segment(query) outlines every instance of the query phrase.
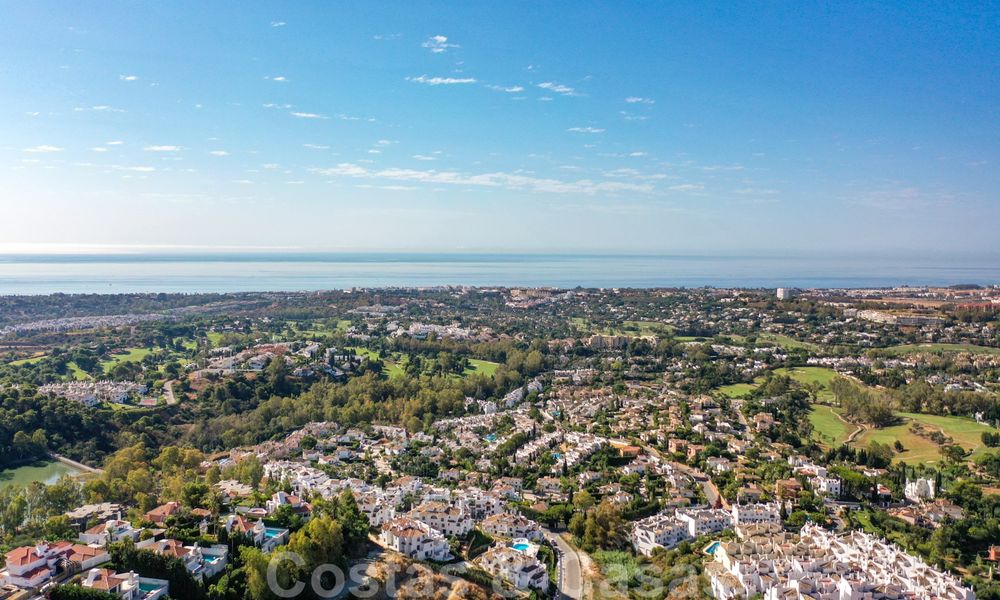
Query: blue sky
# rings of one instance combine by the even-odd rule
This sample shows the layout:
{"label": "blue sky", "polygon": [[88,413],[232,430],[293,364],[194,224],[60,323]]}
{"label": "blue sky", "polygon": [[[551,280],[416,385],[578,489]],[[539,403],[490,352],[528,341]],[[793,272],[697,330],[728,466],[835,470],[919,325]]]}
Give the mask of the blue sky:
{"label": "blue sky", "polygon": [[476,250],[612,250],[662,252],[997,251],[1000,178],[1000,11],[996,3],[589,2],[209,3],[70,3],[4,1],[0,11],[0,250],[130,247]]}

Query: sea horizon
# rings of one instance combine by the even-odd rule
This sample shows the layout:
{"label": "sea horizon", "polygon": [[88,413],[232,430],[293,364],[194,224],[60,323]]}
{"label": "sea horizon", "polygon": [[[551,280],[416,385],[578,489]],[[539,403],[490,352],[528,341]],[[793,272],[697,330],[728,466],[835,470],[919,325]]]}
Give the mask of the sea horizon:
{"label": "sea horizon", "polygon": [[852,288],[909,286],[994,285],[1000,282],[1000,261],[993,256],[973,255],[918,256],[900,252],[784,256],[761,252],[746,254],[603,252],[508,252],[290,251],[218,251],[31,254],[0,254],[0,295],[36,295],[56,293],[197,293],[318,291],[362,287],[500,286],[621,288],[718,287],[755,288],[782,287],[807,288]]}

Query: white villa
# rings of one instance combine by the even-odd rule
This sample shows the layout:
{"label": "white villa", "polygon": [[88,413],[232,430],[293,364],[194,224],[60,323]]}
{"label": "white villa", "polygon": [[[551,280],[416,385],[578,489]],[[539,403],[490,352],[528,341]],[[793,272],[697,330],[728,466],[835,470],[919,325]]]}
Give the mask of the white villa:
{"label": "white villa", "polygon": [[934,480],[922,478],[914,480],[907,479],[904,491],[904,496],[912,502],[920,502],[924,500],[929,500],[934,498],[936,494],[935,484]]}
{"label": "white villa", "polygon": [[149,550],[164,555],[178,558],[182,561],[189,572],[205,580],[210,579],[224,570],[228,562],[228,548],[222,544],[209,547],[191,546],[184,546],[181,541],[171,539],[161,540],[147,539],[136,544],[136,548]]}
{"label": "white villa", "polygon": [[157,600],[167,595],[169,591],[169,582],[165,580],[141,577],[133,572],[120,574],[108,569],[95,568],[88,571],[80,581],[82,587],[116,595],[125,600]]}
{"label": "white villa", "polygon": [[85,544],[103,546],[126,539],[130,539],[137,542],[141,531],[133,527],[130,522],[117,519],[113,519],[97,525],[85,531],[78,536],[78,539]]}

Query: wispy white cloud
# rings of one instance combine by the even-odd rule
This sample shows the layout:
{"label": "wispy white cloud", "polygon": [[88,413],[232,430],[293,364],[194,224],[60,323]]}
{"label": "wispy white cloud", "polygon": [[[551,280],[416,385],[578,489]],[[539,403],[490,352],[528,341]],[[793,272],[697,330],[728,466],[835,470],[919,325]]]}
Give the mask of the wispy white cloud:
{"label": "wispy white cloud", "polygon": [[508,93],[516,93],[523,92],[525,88],[519,85],[509,86],[491,85],[486,86],[491,90],[498,91]]}
{"label": "wispy white cloud", "polygon": [[566,130],[569,132],[583,133],[594,134],[604,133],[606,129],[587,126],[585,127],[572,127]]}
{"label": "wispy white cloud", "polygon": [[210,155],[215,156],[221,157],[228,156],[229,154],[230,153],[224,150],[215,150],[209,152]]}
{"label": "wispy white cloud", "polygon": [[437,160],[437,157],[433,156],[418,154],[412,156],[415,160],[424,161],[432,161]]}
{"label": "wispy white cloud", "polygon": [[270,109],[289,109],[293,108],[293,104],[281,103],[282,104],[276,103],[266,103],[261,106]]}
{"label": "wispy white cloud", "polygon": [[325,120],[330,118],[324,115],[316,113],[304,112],[296,112],[298,111],[289,113],[294,117],[306,119],[314,119]]}
{"label": "wispy white cloud", "polygon": [[563,194],[585,194],[590,195],[602,193],[631,192],[649,193],[654,191],[654,186],[650,183],[634,183],[623,181],[600,181],[585,179],[574,181],[566,181],[550,178],[542,178],[516,173],[497,172],[477,174],[469,174],[453,171],[424,170],[395,168],[374,170],[352,163],[341,163],[334,167],[322,169],[311,169],[314,173],[328,177],[346,177],[376,180],[387,180],[429,184],[492,188],[504,188],[522,191]]}
{"label": "wispy white cloud", "polygon": [[64,148],[51,145],[40,145],[24,149],[24,152],[35,153],[49,153],[62,152]]}
{"label": "wispy white cloud", "polygon": [[106,152],[109,150],[105,147],[101,147],[99,146],[97,147],[93,147],[92,146],[91,151],[101,153]]}
{"label": "wispy white cloud", "polygon": [[280,76],[273,76],[265,77],[265,79],[268,79],[272,81],[286,83],[284,82],[288,82],[288,79],[284,76],[278,75]]}
{"label": "wispy white cloud", "polygon": [[327,145],[323,145],[308,143],[304,143],[302,147],[315,150],[326,150],[331,147]]}
{"label": "wispy white cloud", "polygon": [[700,191],[700,190],[704,189],[704,185],[699,184],[684,183],[686,184],[679,184],[668,187],[671,191],[686,192]]}
{"label": "wispy white cloud", "polygon": [[144,151],[149,152],[177,152],[183,149],[179,146],[173,145],[151,145],[143,148]]}
{"label": "wispy white cloud", "polygon": [[124,74],[119,76],[119,80],[129,82],[137,81],[138,79],[139,78],[135,75],[130,74],[128,75],[124,75]]}
{"label": "wispy white cloud", "polygon": [[645,115],[638,115],[624,111],[619,111],[625,121],[643,121],[648,120],[649,117]]}
{"label": "wispy white cloud", "polygon": [[286,26],[287,22],[275,20],[277,21],[273,21],[269,24],[274,28],[278,28]]}
{"label": "wispy white cloud", "polygon": [[117,108],[109,105],[97,105],[89,107],[75,107],[73,110],[76,112],[110,112],[121,113],[125,112],[124,109]]}
{"label": "wispy white cloud", "polygon": [[576,96],[580,95],[575,89],[567,85],[549,81],[550,82],[544,82],[537,84],[537,87],[555,93],[566,96]]}
{"label": "wispy white cloud", "polygon": [[628,157],[643,157],[648,156],[646,152],[639,151],[636,151],[629,153]]}
{"label": "wispy white cloud", "polygon": [[655,103],[655,100],[649,98],[634,96],[629,97],[625,98],[625,102],[631,104],[645,104],[650,105]]}
{"label": "wispy white cloud", "polygon": [[430,37],[422,43],[422,47],[429,49],[433,53],[442,53],[452,48],[459,48],[459,45],[448,41],[448,37],[441,35],[435,35]]}
{"label": "wispy white cloud", "polygon": [[112,141],[108,141],[105,145],[112,146],[124,145],[124,142],[120,140],[113,140]]}
{"label": "wispy white cloud", "polygon": [[389,33],[387,34],[377,34],[373,36],[374,40],[384,41],[395,40],[402,38],[402,33]]}
{"label": "wispy white cloud", "polygon": [[407,77],[406,80],[411,82],[434,86],[443,85],[470,84],[476,83],[477,79],[469,77],[464,78],[442,77],[429,77],[425,75],[423,75],[416,77]]}

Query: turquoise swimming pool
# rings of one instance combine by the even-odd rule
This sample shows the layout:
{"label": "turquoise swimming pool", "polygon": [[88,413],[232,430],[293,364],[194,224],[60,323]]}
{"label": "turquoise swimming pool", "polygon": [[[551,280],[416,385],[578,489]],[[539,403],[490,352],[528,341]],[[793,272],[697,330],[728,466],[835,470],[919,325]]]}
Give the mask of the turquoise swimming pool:
{"label": "turquoise swimming pool", "polygon": [[528,545],[530,544],[522,543],[516,543],[511,546],[516,550],[523,552],[527,551],[530,546]]}

